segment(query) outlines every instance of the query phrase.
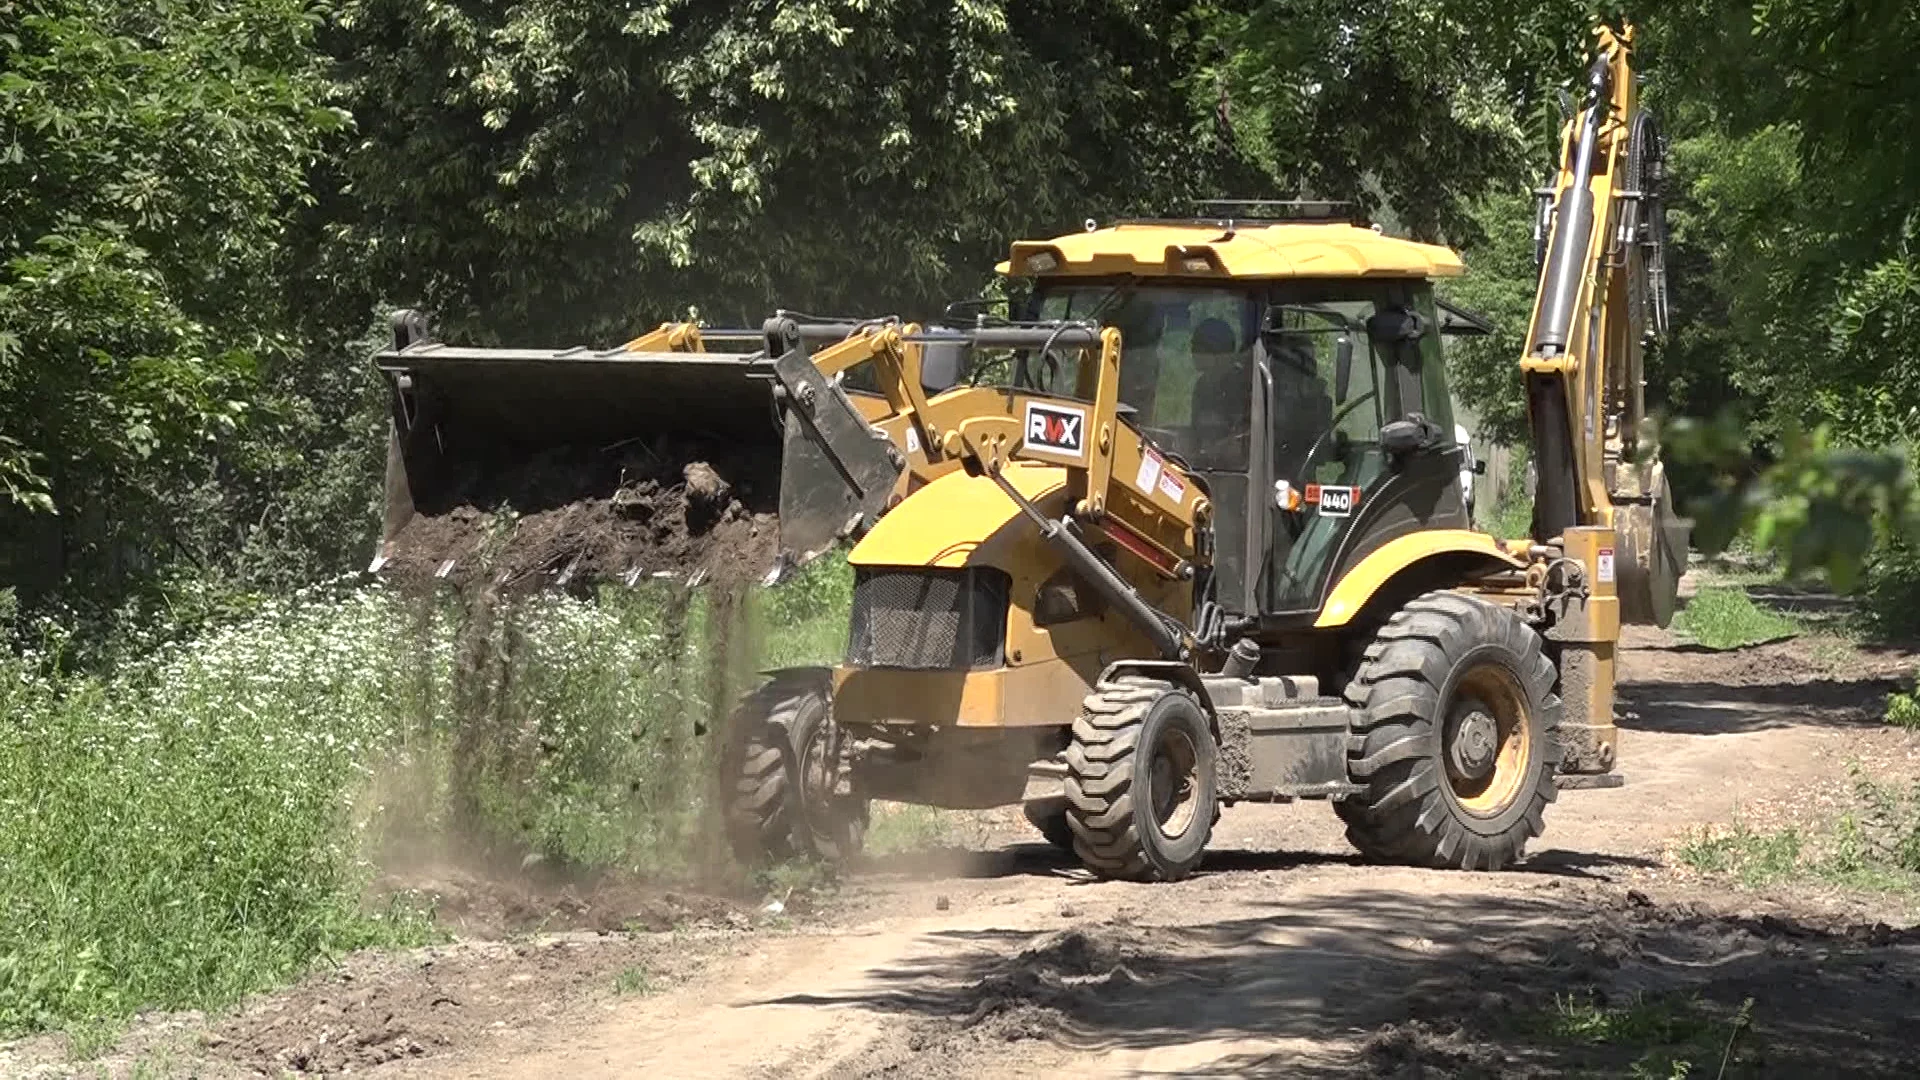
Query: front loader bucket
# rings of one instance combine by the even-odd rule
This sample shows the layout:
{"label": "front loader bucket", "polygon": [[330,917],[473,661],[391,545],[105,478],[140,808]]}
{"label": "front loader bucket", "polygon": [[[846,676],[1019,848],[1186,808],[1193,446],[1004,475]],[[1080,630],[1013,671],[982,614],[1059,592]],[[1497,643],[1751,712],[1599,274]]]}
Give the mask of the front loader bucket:
{"label": "front loader bucket", "polygon": [[770,337],[763,332],[705,331],[702,344],[731,344],[737,351],[472,349],[433,342],[420,316],[404,312],[395,319],[395,347],[376,358],[392,393],[393,410],[381,543],[371,568],[403,577],[565,586],[612,578],[636,584],[643,577],[766,579],[817,556],[879,515],[899,478],[902,458],[868,420],[878,399],[859,404],[813,366],[808,344],[839,340],[853,326],[811,327]]}
{"label": "front loader bucket", "polygon": [[[393,410],[381,547],[373,566],[413,576],[470,578],[483,572],[511,580],[703,575],[714,570],[765,574],[775,563],[782,429],[772,397],[772,365],[761,352],[655,352],[463,348],[427,341],[418,322],[396,333],[396,347],[376,358],[392,392]],[[706,558],[706,539],[724,534],[727,558]]]}

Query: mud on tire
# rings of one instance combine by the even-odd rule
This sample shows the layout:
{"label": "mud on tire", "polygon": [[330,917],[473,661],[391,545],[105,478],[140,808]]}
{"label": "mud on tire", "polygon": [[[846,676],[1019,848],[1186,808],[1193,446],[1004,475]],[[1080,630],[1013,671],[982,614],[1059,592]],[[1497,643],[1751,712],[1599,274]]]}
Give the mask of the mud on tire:
{"label": "mud on tire", "polygon": [[1369,646],[1345,696],[1353,711],[1347,766],[1350,778],[1366,790],[1334,804],[1355,847],[1371,858],[1420,865],[1472,869],[1500,869],[1521,856],[1526,842],[1542,833],[1545,806],[1557,797],[1553,776],[1561,754],[1557,734],[1563,707],[1553,692],[1555,673],[1538,634],[1510,610],[1465,595],[1438,591],[1420,597],[1394,615]]}
{"label": "mud on tire", "polygon": [[1143,881],[1175,881],[1188,875],[1200,862],[1216,816],[1216,745],[1207,716],[1191,692],[1164,682],[1134,676],[1101,682],[1085,700],[1067,752],[1067,823],[1073,834],[1073,848],[1085,866],[1101,877]]}
{"label": "mud on tire", "polygon": [[[737,858],[748,866],[806,855],[841,863],[860,854],[868,822],[868,802],[856,796],[834,796],[818,789],[822,757],[835,751],[838,732],[830,717],[831,673],[823,669],[787,669],[739,701],[731,717],[729,741],[722,762],[722,789],[728,839]],[[810,766],[817,782],[808,784]]]}

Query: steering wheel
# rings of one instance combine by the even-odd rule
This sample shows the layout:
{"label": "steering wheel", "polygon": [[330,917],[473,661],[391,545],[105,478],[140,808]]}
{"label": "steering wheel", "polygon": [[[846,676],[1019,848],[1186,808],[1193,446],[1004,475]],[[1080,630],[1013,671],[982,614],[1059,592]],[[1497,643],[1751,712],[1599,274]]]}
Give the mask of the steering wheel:
{"label": "steering wheel", "polygon": [[1313,468],[1314,461],[1318,457],[1327,441],[1339,433],[1339,423],[1360,405],[1375,397],[1378,390],[1370,390],[1347,402],[1335,411],[1326,430],[1311,445],[1302,462],[1300,473],[1296,478],[1296,486],[1304,486],[1306,474]]}

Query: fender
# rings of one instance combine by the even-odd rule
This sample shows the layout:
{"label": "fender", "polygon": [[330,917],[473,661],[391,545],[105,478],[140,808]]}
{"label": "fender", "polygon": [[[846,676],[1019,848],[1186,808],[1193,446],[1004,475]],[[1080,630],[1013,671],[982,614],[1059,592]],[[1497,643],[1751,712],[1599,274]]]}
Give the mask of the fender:
{"label": "fender", "polygon": [[1131,659],[1113,662],[1103,669],[1099,677],[1099,682],[1107,682],[1128,674],[1139,675],[1174,683],[1193,692],[1211,721],[1217,724],[1216,710],[1199,672],[1185,662],[1169,660]]}
{"label": "fender", "polygon": [[1490,535],[1465,529],[1443,529],[1416,532],[1395,539],[1368,554],[1342,576],[1331,592],[1314,624],[1317,629],[1346,626],[1385,584],[1405,570],[1425,560],[1452,556],[1490,570],[1526,568],[1526,561],[1509,553]]}
{"label": "fender", "polygon": [[[831,667],[811,666],[796,666],[761,670],[756,673],[764,676],[769,684],[782,682],[792,684],[798,689],[820,691],[828,697],[829,719],[831,718],[832,672]],[[707,720],[696,718],[694,732],[695,736],[704,736],[709,732]]]}

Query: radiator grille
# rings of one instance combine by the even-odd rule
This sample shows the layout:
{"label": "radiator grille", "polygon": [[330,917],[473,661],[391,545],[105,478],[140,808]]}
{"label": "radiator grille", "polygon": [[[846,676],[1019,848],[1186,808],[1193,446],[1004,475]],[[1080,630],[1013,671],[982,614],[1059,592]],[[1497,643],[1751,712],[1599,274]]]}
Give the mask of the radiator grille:
{"label": "radiator grille", "polygon": [[1003,572],[989,568],[948,569],[912,568],[857,568],[853,600],[848,660],[851,665],[932,670],[961,670],[999,666],[1002,661],[1010,580]]}

